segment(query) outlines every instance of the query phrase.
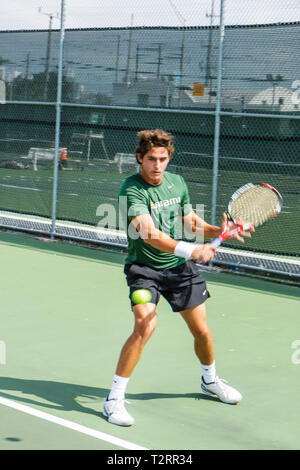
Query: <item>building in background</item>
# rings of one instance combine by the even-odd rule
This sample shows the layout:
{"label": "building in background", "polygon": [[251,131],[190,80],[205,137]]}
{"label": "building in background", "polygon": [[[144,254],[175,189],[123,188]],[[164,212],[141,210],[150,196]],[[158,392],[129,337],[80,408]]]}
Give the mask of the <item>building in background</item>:
{"label": "building in background", "polygon": [[273,84],[273,86],[266,89],[256,94],[249,102],[249,107],[266,109],[273,111],[282,112],[295,112],[300,111],[300,107],[299,103],[295,102],[294,96],[294,92],[287,88]]}
{"label": "building in background", "polygon": [[5,82],[2,80],[0,80],[0,103],[5,103],[6,101],[6,89]]}
{"label": "building in background", "polygon": [[175,87],[173,82],[167,79],[141,79],[131,84],[123,83],[113,83],[113,91],[112,104],[115,105],[133,106],[144,107],[170,107],[174,105],[174,96]]}

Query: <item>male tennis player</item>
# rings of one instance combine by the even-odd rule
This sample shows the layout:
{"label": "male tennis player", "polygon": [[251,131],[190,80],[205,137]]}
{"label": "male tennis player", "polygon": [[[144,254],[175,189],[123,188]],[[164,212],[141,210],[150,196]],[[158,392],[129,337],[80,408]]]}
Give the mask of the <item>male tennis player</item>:
{"label": "male tennis player", "polygon": [[[216,374],[213,339],[207,323],[205,301],[209,296],[205,281],[199,273],[195,263],[206,263],[214,257],[215,249],[210,243],[196,244],[180,240],[176,234],[179,221],[193,233],[206,239],[218,237],[227,225],[225,213],[220,227],[209,225],[194,212],[191,206],[187,187],[182,177],[165,171],[174,151],[173,137],[164,131],[156,129],[138,132],[139,140],[136,150],[136,157],[140,167],[140,172],[125,179],[121,188],[119,196],[126,197],[127,207],[126,219],[127,223],[128,251],[124,270],[131,295],[136,289],[148,289],[152,295],[151,302],[144,304],[131,304],[135,320],[134,330],[122,348],[115,373],[111,390],[105,402],[103,412],[110,423],[128,427],[134,423],[134,419],[127,411],[124,405],[126,388],[133,371],[139,360],[144,347],[154,331],[157,321],[156,309],[160,295],[164,296],[174,312],[179,312],[193,335],[195,352],[200,362],[202,372],[201,387],[203,393],[217,397],[223,402],[236,405],[243,397],[238,391],[224,383]],[[245,236],[250,236],[249,232],[242,232],[234,237],[243,242]]]}

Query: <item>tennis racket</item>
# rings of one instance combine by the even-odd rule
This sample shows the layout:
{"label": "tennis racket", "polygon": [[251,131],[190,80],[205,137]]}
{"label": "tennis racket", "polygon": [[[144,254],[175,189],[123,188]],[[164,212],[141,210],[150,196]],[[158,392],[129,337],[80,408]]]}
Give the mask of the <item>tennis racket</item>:
{"label": "tennis racket", "polygon": [[214,239],[211,243],[214,247],[218,248],[225,240],[240,232],[249,230],[251,226],[258,227],[262,225],[279,214],[281,210],[283,199],[279,192],[272,186],[266,183],[262,183],[256,184],[248,183],[234,192],[229,201],[227,214],[227,222],[232,221],[236,225],[234,229],[230,230],[226,227],[218,238]]}

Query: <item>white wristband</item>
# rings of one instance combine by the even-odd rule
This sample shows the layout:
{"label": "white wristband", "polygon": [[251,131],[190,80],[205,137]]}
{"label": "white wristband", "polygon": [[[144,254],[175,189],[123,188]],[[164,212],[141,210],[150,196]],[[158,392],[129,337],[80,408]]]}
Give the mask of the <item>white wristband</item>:
{"label": "white wristband", "polygon": [[182,241],[180,241],[176,246],[174,252],[174,254],[178,257],[189,259],[191,258],[192,253],[196,247],[194,244]]}

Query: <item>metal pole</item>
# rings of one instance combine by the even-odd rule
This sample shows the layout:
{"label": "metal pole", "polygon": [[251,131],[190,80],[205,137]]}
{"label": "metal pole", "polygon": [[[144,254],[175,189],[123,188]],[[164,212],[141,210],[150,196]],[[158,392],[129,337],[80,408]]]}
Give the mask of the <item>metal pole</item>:
{"label": "metal pole", "polygon": [[47,13],[42,11],[42,8],[39,8],[38,12],[49,17],[49,27],[48,34],[47,47],[46,56],[45,75],[44,96],[44,101],[47,101],[48,90],[49,80],[49,74],[51,57],[52,35],[52,25],[53,19],[57,19],[59,18],[58,13],[54,14],[55,13]]}
{"label": "metal pole", "polygon": [[56,113],[55,143],[54,169],[53,174],[53,187],[52,210],[52,218],[51,239],[53,239],[55,235],[56,216],[57,208],[58,175],[59,154],[60,142],[61,115],[62,99],[62,91],[63,69],[64,35],[65,37],[65,4],[66,0],[61,0],[60,32],[59,59],[58,71],[57,90]]}
{"label": "metal pole", "polygon": [[184,21],[183,32],[182,43],[181,47],[180,66],[180,82],[179,93],[178,106],[181,107],[183,90],[182,87],[183,87],[184,73],[184,57],[185,53],[186,33],[186,28],[185,23]]}
{"label": "metal pole", "polygon": [[162,45],[160,42],[158,45],[158,62],[157,66],[158,64],[157,71],[157,78],[159,81],[160,77],[160,73],[162,60]]}
{"label": "metal pole", "polygon": [[139,73],[139,65],[140,51],[140,47],[141,46],[137,45],[136,52],[136,66],[135,75],[135,79],[136,83],[138,81]]}
{"label": "metal pole", "polygon": [[128,50],[127,65],[125,80],[125,84],[126,83],[128,87],[130,83],[130,72],[131,54],[132,41],[133,27],[133,19],[134,17],[132,13],[131,18],[131,26],[129,36]]}
{"label": "metal pole", "polygon": [[208,39],[207,55],[206,64],[206,68],[205,85],[207,88],[209,84],[209,92],[211,92],[211,59],[212,39],[212,30],[214,18],[214,0],[211,0],[211,13],[210,15],[206,14],[207,17],[210,17],[210,25]]}
{"label": "metal pole", "polygon": [[120,35],[118,36],[117,47],[116,62],[115,79],[115,83],[118,83],[119,64],[120,48]]}
{"label": "metal pole", "polygon": [[47,100],[48,93],[49,75],[50,64],[51,54],[52,30],[52,26],[53,16],[51,15],[50,14],[49,27],[48,37],[47,46],[46,60],[45,77],[44,97],[45,102]]}
{"label": "metal pole", "polygon": [[219,37],[219,48],[218,61],[217,84],[217,95],[216,99],[215,120],[214,147],[213,170],[213,177],[212,200],[211,225],[216,225],[216,209],[217,201],[218,179],[219,153],[220,129],[221,96],[222,90],[222,76],[223,54],[223,47],[225,31],[224,20],[224,8],[225,0],[220,0],[220,14]]}

